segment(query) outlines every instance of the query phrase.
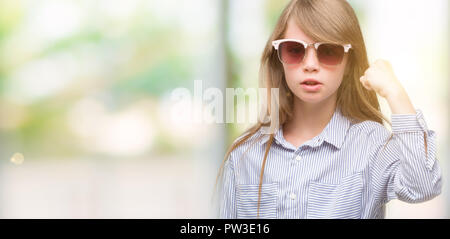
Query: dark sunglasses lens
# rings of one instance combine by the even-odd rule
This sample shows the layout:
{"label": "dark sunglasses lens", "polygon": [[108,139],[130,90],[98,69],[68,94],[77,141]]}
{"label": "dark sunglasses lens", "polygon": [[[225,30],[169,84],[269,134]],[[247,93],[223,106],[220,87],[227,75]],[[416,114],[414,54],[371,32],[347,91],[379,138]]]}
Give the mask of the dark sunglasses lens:
{"label": "dark sunglasses lens", "polygon": [[318,47],[317,52],[318,58],[321,63],[329,65],[335,65],[340,64],[345,54],[344,47],[340,45],[330,44],[322,44]]}
{"label": "dark sunglasses lens", "polygon": [[281,61],[286,64],[296,64],[300,63],[303,59],[305,55],[305,50],[304,46],[300,43],[294,42],[284,42],[280,44],[278,54]]}

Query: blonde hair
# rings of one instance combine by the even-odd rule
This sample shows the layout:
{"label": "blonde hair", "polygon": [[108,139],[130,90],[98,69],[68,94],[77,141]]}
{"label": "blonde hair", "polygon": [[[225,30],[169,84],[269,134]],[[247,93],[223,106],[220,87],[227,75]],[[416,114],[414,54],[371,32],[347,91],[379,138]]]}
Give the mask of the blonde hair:
{"label": "blonde hair", "polygon": [[[383,119],[391,126],[391,122],[381,113],[379,102],[376,93],[365,89],[359,79],[369,66],[367,54],[363,37],[357,17],[353,9],[346,0],[291,0],[282,12],[270,37],[267,42],[261,58],[259,76],[260,87],[268,89],[267,105],[268,109],[262,110],[270,115],[270,89],[279,87],[279,126],[292,119],[293,95],[286,83],[283,68],[272,45],[273,40],[283,39],[289,20],[294,20],[304,33],[317,42],[331,42],[341,44],[351,44],[352,48],[349,52],[349,56],[342,82],[338,90],[336,104],[340,109],[343,115],[354,122],[373,121],[383,124]],[[216,179],[216,187],[219,178],[222,174],[224,165],[231,152],[243,143],[268,123],[258,122],[243,133],[230,147],[227,151]],[[258,198],[257,217],[259,217],[260,199],[265,165],[268,153],[274,139],[274,132],[271,132],[266,148],[260,175]],[[393,135],[392,133],[385,145],[389,142]]]}

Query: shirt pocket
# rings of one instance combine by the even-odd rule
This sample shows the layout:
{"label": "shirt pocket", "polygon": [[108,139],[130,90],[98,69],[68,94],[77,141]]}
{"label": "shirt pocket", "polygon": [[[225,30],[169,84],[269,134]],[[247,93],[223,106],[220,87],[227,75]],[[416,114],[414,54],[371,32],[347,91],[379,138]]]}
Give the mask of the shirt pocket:
{"label": "shirt pocket", "polygon": [[[258,196],[259,184],[246,184],[244,185],[237,185],[236,200],[236,204],[237,218],[256,218],[257,214]],[[266,184],[262,184],[260,204],[259,214],[259,218],[277,218],[278,187],[278,183],[270,183]]]}
{"label": "shirt pocket", "polygon": [[307,213],[306,218],[315,219],[356,219],[361,217],[361,209],[363,189],[363,184],[362,171],[345,177],[337,184],[333,184],[314,181],[310,183],[308,191]]}

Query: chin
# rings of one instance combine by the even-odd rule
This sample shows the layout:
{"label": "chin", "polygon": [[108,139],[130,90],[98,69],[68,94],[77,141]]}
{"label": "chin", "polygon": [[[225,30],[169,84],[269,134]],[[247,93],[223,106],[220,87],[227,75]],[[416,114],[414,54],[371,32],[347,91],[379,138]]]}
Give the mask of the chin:
{"label": "chin", "polygon": [[313,93],[315,94],[304,94],[297,96],[302,102],[313,104],[319,103],[325,100],[327,98],[322,95],[323,94],[317,93]]}

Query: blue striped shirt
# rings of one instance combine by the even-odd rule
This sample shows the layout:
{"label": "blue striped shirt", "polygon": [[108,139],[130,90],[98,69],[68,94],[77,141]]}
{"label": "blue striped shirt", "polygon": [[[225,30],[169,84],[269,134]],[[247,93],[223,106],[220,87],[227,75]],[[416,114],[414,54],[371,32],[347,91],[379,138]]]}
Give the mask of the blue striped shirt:
{"label": "blue striped shirt", "polygon": [[[423,115],[420,109],[416,109],[416,114],[392,114],[391,119],[393,136],[390,142],[383,147],[391,135],[391,131],[378,122],[368,121],[353,123],[336,108],[331,120],[320,134],[304,143],[297,148],[284,139],[282,126],[277,130],[267,158],[263,179],[261,195],[259,218],[385,218],[385,204],[394,198],[409,203],[419,203],[432,199],[441,193],[442,184],[440,167],[436,158],[436,136],[434,131],[428,129]],[[225,164],[220,189],[219,218],[256,218],[260,172],[265,151],[269,137],[260,130],[231,152]]]}

